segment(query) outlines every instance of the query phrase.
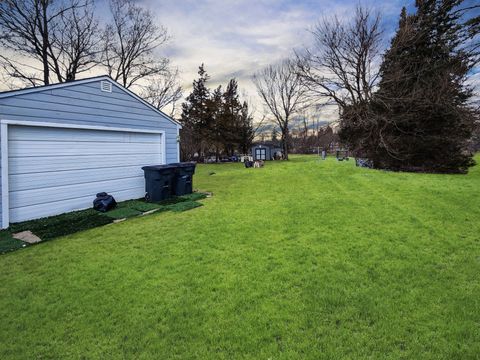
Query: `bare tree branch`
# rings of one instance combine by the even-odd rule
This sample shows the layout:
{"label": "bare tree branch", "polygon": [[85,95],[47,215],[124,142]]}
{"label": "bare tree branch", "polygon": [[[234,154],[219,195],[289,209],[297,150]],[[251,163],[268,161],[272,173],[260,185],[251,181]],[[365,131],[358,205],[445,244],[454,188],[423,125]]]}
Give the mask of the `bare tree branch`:
{"label": "bare tree branch", "polygon": [[288,159],[288,147],[289,123],[291,116],[302,109],[306,104],[306,96],[307,89],[301,79],[296,69],[296,64],[294,60],[287,59],[275,65],[271,65],[254,75],[253,81],[264,104],[275,119],[280,129],[282,136],[282,145],[285,159]]}
{"label": "bare tree branch", "polygon": [[351,22],[342,22],[336,16],[333,20],[325,19],[315,26],[312,32],[314,39],[314,45],[297,54],[300,75],[306,86],[313,95],[330,98],[341,108],[350,105],[354,105],[368,101],[371,97],[378,80],[378,68],[381,59],[380,48],[381,50],[382,31],[380,27],[380,16],[365,8],[357,7],[354,18]]}
{"label": "bare tree branch", "polygon": [[179,73],[178,69],[175,69],[162,76],[149,80],[149,84],[145,86],[140,96],[158,109],[162,109],[170,105],[171,105],[170,115],[174,117],[177,101],[182,98],[183,90],[179,83]]}
{"label": "bare tree branch", "polygon": [[154,52],[157,48],[166,43],[169,39],[166,28],[155,25],[155,20],[151,12],[141,7],[131,0],[110,0],[110,6],[113,18],[113,22],[107,26],[104,36],[103,55],[103,64],[112,78],[128,88],[135,84],[140,80],[166,74],[168,70],[169,59],[154,57]]}
{"label": "bare tree branch", "polygon": [[[0,5],[0,45],[2,49],[2,68],[11,78],[20,80],[30,85],[49,84],[52,80],[50,74],[54,74],[57,81],[61,82],[74,79],[77,73],[88,70],[94,63],[95,53],[93,49],[96,43],[97,25],[93,17],[93,0],[72,0],[61,2],[50,0],[1,0]],[[38,67],[36,72],[31,71]]]}
{"label": "bare tree branch", "polygon": [[93,0],[87,0],[80,6],[73,7],[70,11],[59,14],[58,28],[62,30],[53,32],[53,39],[51,48],[51,58],[54,59],[54,69],[59,82],[70,81],[74,80],[78,74],[89,71],[98,64],[98,57],[100,53],[98,48],[100,40],[98,22],[94,16]]}

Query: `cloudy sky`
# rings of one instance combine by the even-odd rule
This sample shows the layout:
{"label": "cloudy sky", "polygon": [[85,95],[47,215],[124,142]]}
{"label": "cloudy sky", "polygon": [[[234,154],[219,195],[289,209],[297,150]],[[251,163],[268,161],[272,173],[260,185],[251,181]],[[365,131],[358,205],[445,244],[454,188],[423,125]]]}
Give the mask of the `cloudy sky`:
{"label": "cloudy sky", "polygon": [[[164,52],[183,70],[185,80],[194,78],[198,65],[203,62],[212,76],[212,81],[223,81],[233,76],[245,80],[257,69],[291,54],[293,49],[308,44],[310,39],[308,30],[324,16],[337,15],[342,18],[350,17],[358,3],[357,1],[305,0],[289,1],[275,0],[201,0],[197,1],[185,0],[143,0],[144,4],[155,12],[159,20],[167,27],[172,38]],[[392,0],[388,2],[370,1],[361,2],[382,12],[387,31],[393,31],[402,6],[408,6],[413,1],[401,0]]]}
{"label": "cloudy sky", "polygon": [[[236,0],[143,0],[144,5],[154,11],[160,22],[167,27],[172,38],[166,48],[162,48],[162,53],[168,56],[181,72],[183,83],[188,92],[200,64],[204,63],[211,78],[211,85],[225,84],[232,77],[237,78],[240,86],[257,106],[262,107],[255,98],[256,93],[250,78],[254,72],[270,63],[277,61],[292,54],[293,49],[308,45],[311,40],[309,30],[323,17],[334,15],[344,18],[350,17],[359,1],[303,0]],[[394,32],[402,6],[412,7],[413,1],[401,0],[392,0],[383,2],[378,1],[362,1],[362,4],[375,8],[382,13],[387,36]],[[336,109],[324,110],[324,118],[336,117]]]}

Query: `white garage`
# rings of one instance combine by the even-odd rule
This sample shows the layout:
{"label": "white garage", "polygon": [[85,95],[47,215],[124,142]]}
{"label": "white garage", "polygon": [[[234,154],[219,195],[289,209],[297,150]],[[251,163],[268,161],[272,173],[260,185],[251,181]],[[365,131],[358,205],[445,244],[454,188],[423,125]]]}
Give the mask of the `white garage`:
{"label": "white garage", "polygon": [[144,197],[144,179],[141,167],[146,165],[165,163],[163,156],[162,131],[140,132],[136,130],[127,131],[123,129],[95,128],[65,128],[60,124],[46,124],[49,126],[32,126],[28,123],[6,122],[8,137],[8,159],[3,166],[8,169],[9,211],[9,222],[17,222],[89,207],[96,193],[107,190],[118,200]]}
{"label": "white garage", "polygon": [[[79,109],[72,105],[66,114],[56,111],[59,116],[67,118],[65,122],[44,121],[38,116],[34,119],[26,119],[10,114],[5,115],[5,108],[0,97],[1,130],[0,143],[1,147],[2,227],[6,228],[10,223],[23,221],[91,207],[96,193],[105,191],[111,194],[119,201],[143,197],[145,193],[145,182],[141,166],[178,161],[178,153],[169,154],[169,148],[178,152],[178,124],[174,123],[176,132],[170,132],[175,140],[174,146],[168,147],[168,127],[143,125],[148,115],[145,111],[145,103],[130,104],[129,113],[121,112],[110,104],[120,102],[120,98],[116,96],[108,100],[111,115],[105,114],[103,109],[87,109],[79,113]],[[11,103],[24,105],[25,101],[17,99]],[[102,117],[116,122],[101,122]],[[88,120],[97,114],[95,122]],[[35,93],[36,97],[42,94]]]}

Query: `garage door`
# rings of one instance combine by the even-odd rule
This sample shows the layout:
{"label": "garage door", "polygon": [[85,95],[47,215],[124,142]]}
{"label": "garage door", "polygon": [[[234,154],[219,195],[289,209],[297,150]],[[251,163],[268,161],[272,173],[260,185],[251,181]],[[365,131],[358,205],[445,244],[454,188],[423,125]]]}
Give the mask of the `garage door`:
{"label": "garage door", "polygon": [[8,133],[9,214],[11,223],[91,207],[96,193],[105,191],[111,194],[118,200],[123,200],[144,197],[144,182],[142,166],[162,163],[162,134],[133,132],[25,126],[9,126]]}

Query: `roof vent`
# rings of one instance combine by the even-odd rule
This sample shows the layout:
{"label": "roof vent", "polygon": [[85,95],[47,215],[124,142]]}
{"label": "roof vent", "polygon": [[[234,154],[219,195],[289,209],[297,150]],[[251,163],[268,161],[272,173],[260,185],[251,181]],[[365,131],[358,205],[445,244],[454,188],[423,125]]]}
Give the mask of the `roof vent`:
{"label": "roof vent", "polygon": [[106,92],[112,93],[112,84],[108,81],[101,81],[101,91]]}

